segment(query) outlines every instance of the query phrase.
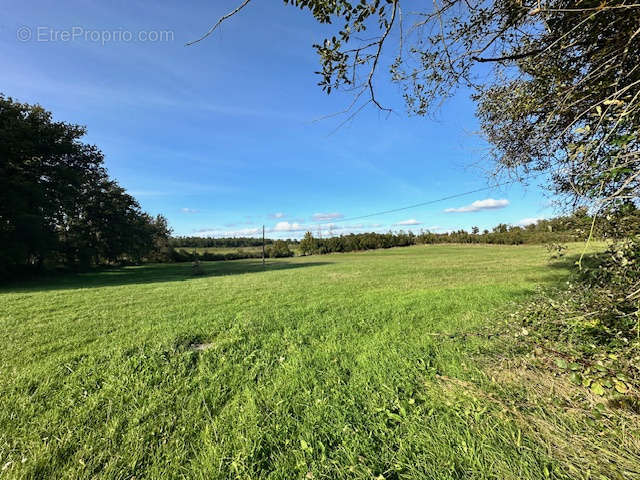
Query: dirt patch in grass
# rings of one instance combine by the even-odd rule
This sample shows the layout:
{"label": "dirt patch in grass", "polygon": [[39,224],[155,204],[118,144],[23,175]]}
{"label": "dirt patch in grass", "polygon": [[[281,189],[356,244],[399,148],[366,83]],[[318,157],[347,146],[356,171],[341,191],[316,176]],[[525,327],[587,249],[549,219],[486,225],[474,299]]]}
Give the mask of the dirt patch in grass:
{"label": "dirt patch in grass", "polygon": [[194,351],[205,351],[210,349],[214,347],[214,343],[193,343],[190,345],[190,349]]}

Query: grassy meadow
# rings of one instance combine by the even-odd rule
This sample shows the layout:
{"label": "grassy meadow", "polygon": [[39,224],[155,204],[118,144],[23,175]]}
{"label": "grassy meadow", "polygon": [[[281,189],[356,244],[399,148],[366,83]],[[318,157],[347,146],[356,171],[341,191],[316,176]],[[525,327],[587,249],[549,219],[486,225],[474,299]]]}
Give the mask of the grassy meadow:
{"label": "grassy meadow", "polygon": [[577,394],[560,378],[548,378],[520,370],[516,360],[505,353],[505,338],[463,334],[500,330],[516,303],[525,301],[537,286],[555,287],[567,279],[566,264],[550,264],[543,246],[440,245],[272,260],[264,268],[259,260],[203,263],[205,275],[192,277],[190,264],[148,265],[29,281],[0,289],[0,320],[3,330],[0,359],[0,478],[406,479],[463,479],[630,478],[638,455],[638,424],[621,416],[607,420],[613,427],[605,429],[590,422],[590,412],[548,400],[550,393],[571,403]]}

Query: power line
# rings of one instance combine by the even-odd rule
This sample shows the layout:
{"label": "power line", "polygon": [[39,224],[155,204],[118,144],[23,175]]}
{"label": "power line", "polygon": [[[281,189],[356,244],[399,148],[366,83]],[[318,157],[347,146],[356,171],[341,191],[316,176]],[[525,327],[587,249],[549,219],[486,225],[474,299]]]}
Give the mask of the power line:
{"label": "power line", "polygon": [[[332,224],[358,220],[404,211],[416,208],[430,205],[481,192],[495,189],[504,186],[532,179],[537,178],[548,172],[538,172],[540,173],[530,175],[489,186],[484,187],[447,196],[411,205],[377,212],[358,216],[342,218],[307,224],[309,230],[315,227],[321,228],[324,225],[332,225]],[[283,231],[280,233],[296,233],[293,231]],[[256,234],[260,230],[256,228]]]}
{"label": "power line", "polygon": [[354,217],[342,218],[324,222],[316,223],[312,225],[324,225],[342,222],[359,220],[387,214],[394,213],[411,209],[429,205],[457,198],[501,187],[507,185],[538,177],[544,174],[545,172],[532,175],[520,179],[516,179],[490,186],[485,187],[440,198],[402,207],[392,209]]}

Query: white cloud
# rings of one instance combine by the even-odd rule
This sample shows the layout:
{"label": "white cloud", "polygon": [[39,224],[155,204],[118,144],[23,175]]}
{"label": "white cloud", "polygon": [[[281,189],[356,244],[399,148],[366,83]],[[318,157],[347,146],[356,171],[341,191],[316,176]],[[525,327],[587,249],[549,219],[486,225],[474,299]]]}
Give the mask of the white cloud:
{"label": "white cloud", "polygon": [[335,212],[331,212],[333,213],[315,213],[312,217],[314,221],[325,221],[339,219],[343,218],[344,216],[343,214]]}
{"label": "white cloud", "polygon": [[415,219],[408,219],[396,223],[395,225],[400,226],[406,226],[419,225],[422,223],[421,222]]}
{"label": "white cloud", "polygon": [[181,212],[187,214],[192,214],[199,213],[199,210],[190,208],[183,208],[182,207]]}
{"label": "white cloud", "polygon": [[198,235],[196,236],[207,237],[237,237],[254,236],[262,233],[260,228],[250,228],[234,230],[225,230],[217,228],[204,228],[193,231]]}
{"label": "white cloud", "polygon": [[270,231],[275,232],[293,232],[305,230],[306,228],[305,226],[297,222],[291,223],[287,221],[278,222]]}
{"label": "white cloud", "polygon": [[271,218],[278,219],[282,218],[286,215],[285,214],[281,212],[277,212],[269,215]]}
{"label": "white cloud", "polygon": [[496,209],[504,208],[508,206],[510,202],[506,199],[499,199],[487,198],[489,199],[479,200],[475,201],[469,205],[464,206],[456,208],[448,208],[443,211],[450,213],[454,213],[474,212],[483,210]]}
{"label": "white cloud", "polygon": [[540,220],[544,220],[544,218],[538,217],[527,217],[529,218],[524,218],[517,222],[516,225],[521,226],[526,226],[538,223]]}
{"label": "white cloud", "polygon": [[[267,228],[266,232],[269,238],[301,238],[306,231],[311,231],[315,237],[319,234],[324,237],[356,233],[365,231],[383,233],[387,231],[382,224],[374,223],[333,224],[315,225],[306,224],[302,221],[285,221],[277,222],[273,227]],[[238,229],[227,228],[234,226],[241,227],[243,222],[225,224],[224,227],[210,227],[194,230],[193,233],[198,236],[205,237],[261,237],[262,233],[262,227],[250,228],[236,228]]]}
{"label": "white cloud", "polygon": [[312,226],[310,229],[314,235],[320,230],[322,235],[346,235],[352,233],[359,233],[365,231],[375,231],[382,225],[378,224],[367,224],[363,223],[343,225],[344,224],[338,224],[331,223],[318,226]]}

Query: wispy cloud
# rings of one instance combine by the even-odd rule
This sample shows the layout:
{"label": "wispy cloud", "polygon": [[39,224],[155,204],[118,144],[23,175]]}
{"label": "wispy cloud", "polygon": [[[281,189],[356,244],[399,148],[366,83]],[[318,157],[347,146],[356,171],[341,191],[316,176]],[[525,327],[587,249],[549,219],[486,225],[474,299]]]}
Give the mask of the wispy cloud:
{"label": "wispy cloud", "polygon": [[272,213],[268,216],[271,218],[276,219],[280,219],[286,216],[285,215],[283,212],[275,212],[277,213]]}
{"label": "wispy cloud", "polygon": [[327,221],[339,219],[344,218],[344,214],[336,212],[331,212],[333,213],[317,213],[313,214],[312,219],[315,221]]}
{"label": "wispy cloud", "polygon": [[516,225],[521,226],[526,226],[534,224],[537,224],[540,220],[544,220],[544,218],[540,217],[527,217],[529,218],[524,218],[517,222]]}
{"label": "wispy cloud", "polygon": [[203,228],[192,231],[198,236],[207,237],[211,237],[215,236],[220,237],[230,237],[251,236],[255,236],[261,233],[261,229],[257,228],[249,228],[233,230],[228,230],[217,228]]}
{"label": "wispy cloud", "polygon": [[135,190],[130,190],[127,192],[135,197],[158,197],[162,196],[169,195],[167,192],[158,190],[137,190],[133,189]]}
{"label": "wispy cloud", "polygon": [[162,178],[154,178],[150,179],[147,177],[148,181],[153,182],[155,188],[148,189],[143,185],[124,185],[128,188],[129,193],[136,197],[172,197],[185,195],[185,192],[190,195],[195,194],[232,194],[241,191],[238,187],[227,185],[218,185],[210,183],[202,183],[186,181],[166,180]]}
{"label": "wispy cloud", "polygon": [[431,226],[429,226],[425,228],[425,230],[430,232],[445,233],[452,231],[451,229],[446,227],[435,225]]}
{"label": "wispy cloud", "polygon": [[187,214],[192,214],[199,213],[199,210],[185,207],[186,208],[181,208],[181,212]]}
{"label": "wispy cloud", "polygon": [[[53,76],[44,76],[41,71],[24,73],[14,72],[9,80],[15,85],[24,85],[37,92],[41,92],[57,99],[63,99],[67,97],[69,92],[73,92],[74,98],[82,98],[85,104],[110,106],[117,105],[126,105],[139,108],[184,109],[213,113],[227,116],[263,118],[297,121],[307,121],[307,117],[301,112],[284,110],[279,108],[257,107],[245,107],[230,103],[215,103],[203,101],[187,89],[178,89],[173,91],[171,97],[160,89],[134,88],[130,85],[126,88],[101,85],[95,82],[69,81],[61,82]],[[37,81],[33,78],[42,80]]]}
{"label": "wispy cloud", "polygon": [[419,221],[415,219],[408,219],[396,223],[393,225],[400,226],[406,226],[421,225],[422,222]]}
{"label": "wispy cloud", "polygon": [[[366,223],[350,224],[346,225],[329,223],[321,226],[306,224],[302,222],[290,221],[280,221],[273,226],[265,229],[271,238],[301,238],[305,231],[312,231],[314,235],[331,236],[368,231],[373,231],[380,232],[384,231],[383,225],[378,223]],[[247,236],[260,237],[262,234],[262,227],[250,228],[229,228],[232,227],[240,227],[244,222],[226,224],[222,227],[210,227],[193,230],[194,235],[205,237],[234,237]]]}
{"label": "wispy cloud", "polygon": [[506,199],[499,199],[487,198],[489,199],[479,200],[475,201],[469,205],[464,206],[455,208],[448,208],[443,211],[450,213],[457,213],[474,212],[484,210],[497,209],[504,208],[508,206],[510,202]]}

